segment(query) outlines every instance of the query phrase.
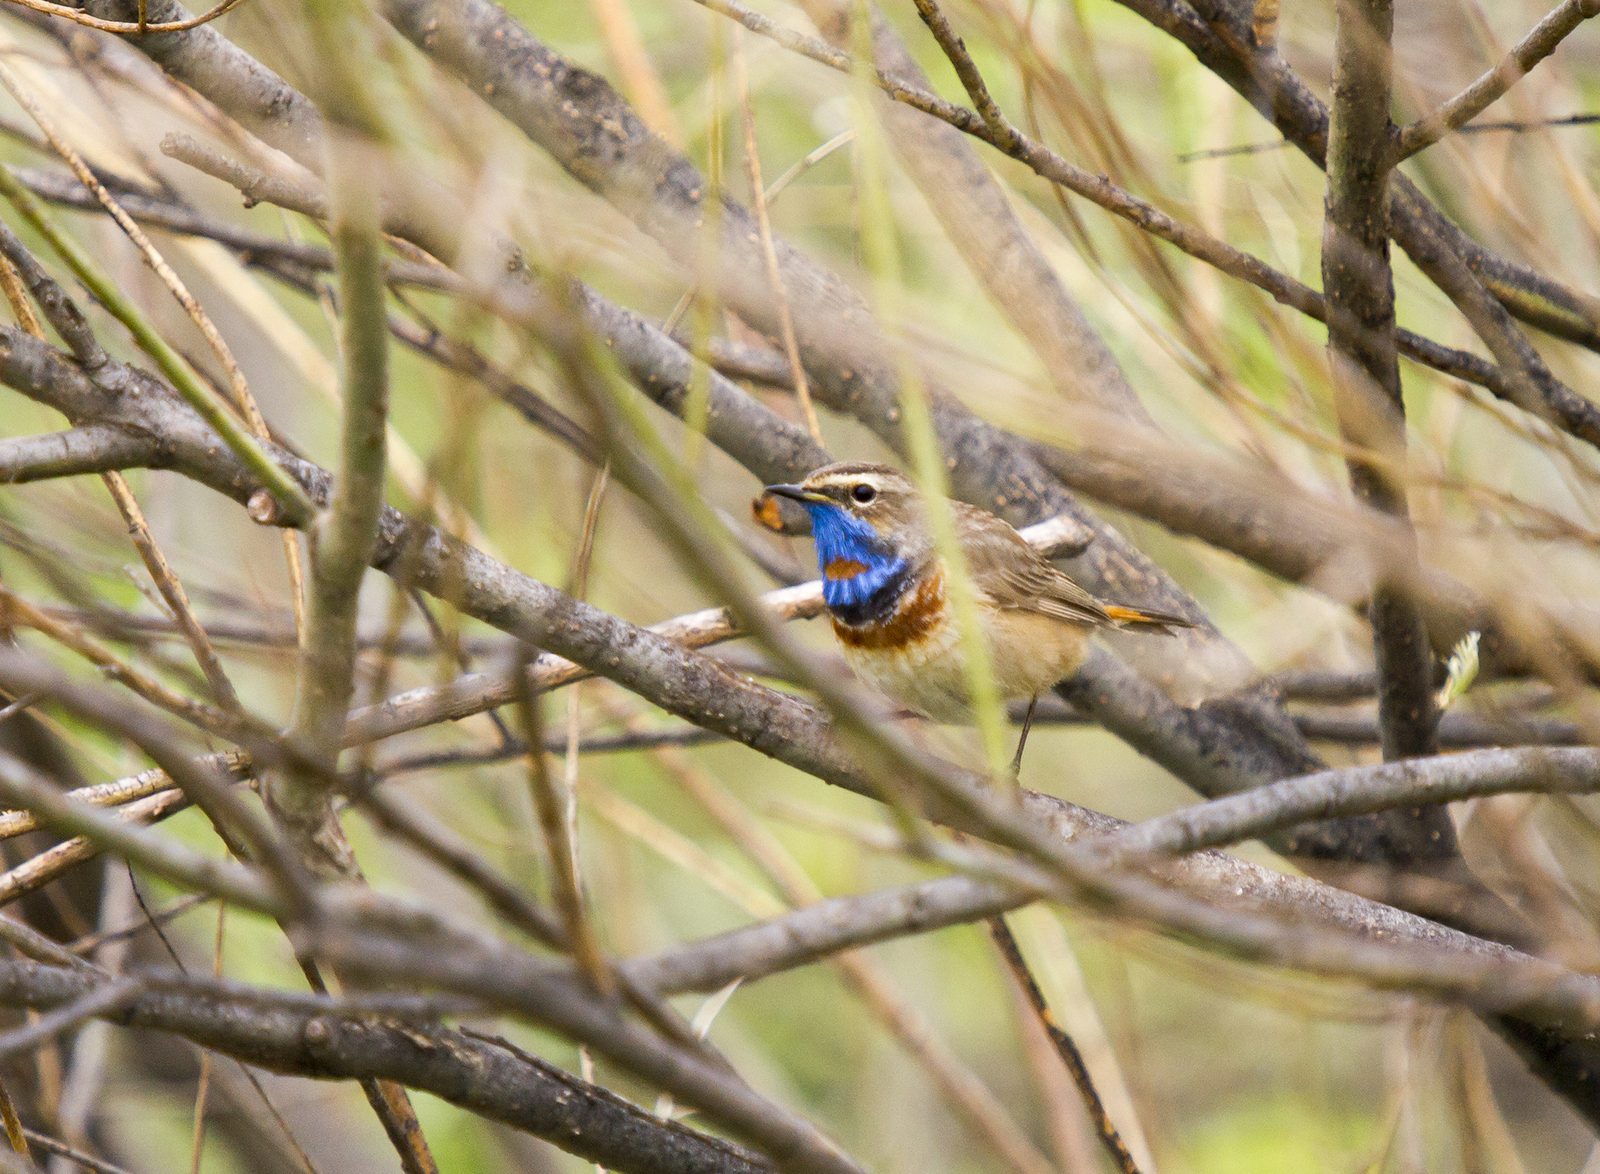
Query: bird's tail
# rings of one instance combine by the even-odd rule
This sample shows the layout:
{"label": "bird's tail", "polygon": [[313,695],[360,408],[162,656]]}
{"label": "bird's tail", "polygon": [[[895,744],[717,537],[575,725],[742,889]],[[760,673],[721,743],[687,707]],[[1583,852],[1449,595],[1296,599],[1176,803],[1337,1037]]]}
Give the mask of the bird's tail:
{"label": "bird's tail", "polygon": [[1140,628],[1145,627],[1158,628],[1169,631],[1181,628],[1192,628],[1196,626],[1194,622],[1182,616],[1172,613],[1117,605],[1107,604],[1105,610],[1110,619],[1120,628]]}

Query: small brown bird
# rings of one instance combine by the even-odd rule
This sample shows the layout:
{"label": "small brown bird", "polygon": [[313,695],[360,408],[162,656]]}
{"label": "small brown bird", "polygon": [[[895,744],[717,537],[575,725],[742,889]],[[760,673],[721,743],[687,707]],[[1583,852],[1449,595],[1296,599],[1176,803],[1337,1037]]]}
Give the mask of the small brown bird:
{"label": "small brown bird", "polygon": [[[894,699],[940,722],[970,721],[965,652],[947,589],[951,571],[938,551],[917,486],[896,470],[879,464],[842,461],[816,470],[800,485],[769,485],[766,492],[799,501],[810,513],[824,595],[844,657],[858,675]],[[1043,557],[1005,521],[977,507],[952,500],[957,537],[969,568],[997,685],[1005,699],[1030,697],[1029,720],[1038,694],[1074,672],[1084,661],[1093,629],[1193,627],[1185,617],[1106,603],[1094,597]]]}

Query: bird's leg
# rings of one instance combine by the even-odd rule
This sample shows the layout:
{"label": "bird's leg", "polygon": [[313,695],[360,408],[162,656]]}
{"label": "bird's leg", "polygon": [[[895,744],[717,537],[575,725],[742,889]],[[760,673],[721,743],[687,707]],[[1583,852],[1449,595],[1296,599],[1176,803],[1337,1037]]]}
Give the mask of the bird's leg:
{"label": "bird's leg", "polygon": [[1012,777],[1019,776],[1023,754],[1033,718],[1039,694],[1035,693],[1030,698],[1011,768]]}

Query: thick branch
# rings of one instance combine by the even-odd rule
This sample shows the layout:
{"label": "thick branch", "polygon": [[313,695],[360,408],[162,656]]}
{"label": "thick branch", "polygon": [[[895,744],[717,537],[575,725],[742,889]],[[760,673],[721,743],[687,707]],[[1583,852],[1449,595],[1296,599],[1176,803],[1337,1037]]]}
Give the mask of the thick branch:
{"label": "thick branch", "polygon": [[155,462],[158,441],[111,424],[92,424],[59,432],[0,439],[0,483],[16,484],[144,466]]}
{"label": "thick branch", "polygon": [[[328,1080],[383,1078],[429,1092],[455,1105],[545,1139],[582,1158],[635,1174],[768,1174],[773,1168],[763,1158],[739,1146],[660,1118],[610,1093],[506,1044],[435,1025],[397,1026],[369,1016],[340,1015],[303,996],[291,1003],[251,992],[248,997],[219,997],[216,992],[166,989],[146,993],[106,1018],[131,1028],[175,1034],[247,1063],[281,1073]],[[22,961],[0,960],[0,1005],[47,1010],[73,1001],[109,982],[102,976]]]}
{"label": "thick branch", "polygon": [[[1321,322],[1327,320],[1323,295],[1219,239],[1174,218],[1100,176],[1084,170],[1015,128],[981,88],[976,103],[987,110],[984,116],[938,98],[918,86],[914,61],[904,60],[908,69],[892,75],[879,71],[879,85],[898,110],[909,106],[995,147],[1050,180],[1236,279],[1255,285],[1277,301]],[[1559,382],[1536,356],[1530,363],[1523,347],[1501,346],[1494,336],[1483,334],[1502,367],[1403,330],[1396,337],[1404,355],[1440,371],[1485,386],[1498,396],[1531,411],[1590,443],[1600,445],[1600,409]],[[823,43],[781,29],[735,0],[699,0],[708,6],[828,66],[847,71],[854,67],[846,56]],[[1038,310],[1018,306],[1008,310],[1026,334]],[[1430,208],[1420,222],[1437,234],[1439,215]],[[921,155],[906,164],[915,172],[933,165]],[[977,76],[969,58],[957,69],[971,79]],[[946,225],[960,245],[967,226],[950,227]],[[980,241],[966,246],[970,256],[979,256]],[[1470,305],[1460,306],[1478,328]],[[1405,246],[1415,258],[1417,241]],[[1418,264],[1437,281],[1427,263]],[[991,282],[993,294],[1007,304]],[[1320,134],[1326,135],[1326,111]],[[974,262],[984,276],[982,259]]]}
{"label": "thick branch", "polygon": [[[1197,0],[1193,8],[1179,0],[1117,0],[1187,46],[1205,66],[1219,75],[1317,165],[1324,166],[1330,117],[1328,109],[1272,46],[1254,47],[1251,20],[1255,5],[1249,0]],[[1394,239],[1432,280],[1437,280],[1420,238],[1430,234],[1449,248],[1518,319],[1591,349],[1600,348],[1600,298],[1571,291],[1540,273],[1491,253],[1455,225],[1403,175],[1396,173],[1390,185],[1391,210],[1390,227]]]}
{"label": "thick branch", "polygon": [[[1393,279],[1389,264],[1389,232],[1386,199],[1393,128],[1390,122],[1392,0],[1340,0],[1328,162],[1328,189],[1322,263],[1324,289],[1329,308],[1328,354],[1343,435],[1351,442],[1386,457],[1392,467],[1404,467],[1404,416],[1395,335]],[[1432,662],[1426,627],[1411,592],[1388,576],[1375,590],[1369,609],[1377,655],[1384,757],[1391,759],[1434,753],[1438,711],[1432,693]],[[1402,520],[1408,516],[1403,483],[1379,463],[1350,461],[1351,482],[1357,498]],[[1449,829],[1446,820],[1434,830],[1441,835]]]}
{"label": "thick branch", "polygon": [[[580,178],[611,198],[693,266],[700,256],[697,241],[705,183],[689,162],[651,134],[606,84],[553,54],[501,11],[484,2],[445,7],[427,0],[397,0],[386,13],[401,31],[443,66],[457,73]],[[953,479],[958,495],[1022,519],[1066,513],[1094,529],[1098,539],[1074,570],[1089,586],[1125,597],[1132,594],[1203,621],[1193,601],[1122,537],[1071,501],[1014,438],[978,420],[948,397],[935,397],[936,426],[955,466]],[[818,374],[818,394],[856,414],[892,443],[899,442],[898,372],[865,307],[840,280],[780,243],[780,266],[808,367]],[[1124,647],[1168,688],[1183,693],[1214,686],[1218,669],[1252,676],[1240,652],[1207,626],[1181,640],[1130,642]],[[760,238],[746,212],[730,204],[723,211],[723,293],[752,323],[776,330],[769,290],[751,241]],[[1271,699],[1256,695],[1239,701],[1264,755],[1279,758],[1278,778],[1315,768],[1315,758]],[[204,90],[211,80],[201,73],[184,79]]]}
{"label": "thick branch", "polygon": [[[307,613],[307,632],[297,681],[292,736],[314,758],[331,767],[337,756],[354,681],[358,593],[377,546],[377,531],[383,504],[388,398],[387,323],[377,202],[361,163],[374,162],[363,145],[350,141],[337,144],[334,238],[340,294],[341,465],[327,511],[318,517],[311,533],[312,571]],[[332,810],[333,796],[317,781],[292,773],[269,788],[268,797],[312,868],[349,876],[356,871]]]}
{"label": "thick branch", "polygon": [[178,885],[217,895],[244,907],[280,913],[284,907],[270,883],[259,872],[234,862],[206,857],[187,847],[126,823],[118,817],[63,797],[52,781],[9,753],[0,750],[0,799],[12,808],[25,809],[51,829],[70,835],[80,834]]}
{"label": "thick branch", "polygon": [[1528,748],[1520,749],[1487,749],[1431,758],[1414,758],[1379,766],[1336,769],[1270,785],[1153,819],[1110,837],[1102,847],[1111,854],[1178,853],[1239,842],[1307,820],[1362,814],[1396,806],[1425,806],[1478,796],[1519,792],[1585,794],[1600,790],[1600,752],[1587,748],[1556,749]]}

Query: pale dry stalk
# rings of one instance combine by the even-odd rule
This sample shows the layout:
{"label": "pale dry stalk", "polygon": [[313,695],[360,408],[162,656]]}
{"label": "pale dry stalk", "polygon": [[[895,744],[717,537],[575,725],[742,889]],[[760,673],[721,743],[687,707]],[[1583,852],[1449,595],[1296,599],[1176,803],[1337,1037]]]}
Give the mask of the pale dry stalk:
{"label": "pale dry stalk", "polygon": [[735,24],[733,63],[736,89],[742,116],[745,158],[767,274],[778,309],[781,335],[797,398],[807,429],[818,444],[823,444],[819,421],[811,397],[806,373],[800,357],[790,305],[784,287],[775,247],[760,161],[743,44],[743,29]]}
{"label": "pale dry stalk", "polygon": [[[829,960],[875,1018],[927,1072],[943,1096],[1016,1174],[1054,1174],[1051,1164],[1031,1142],[993,1092],[906,1001],[885,972],[862,951],[839,953]],[[788,907],[799,908],[822,900],[822,891],[777,838],[726,788],[697,767],[688,754],[676,747],[660,747],[650,752],[682,789],[698,802],[780,890]],[[619,705],[613,711],[628,724],[637,724]]]}
{"label": "pale dry stalk", "polygon": [[[100,474],[126,524],[130,537],[211,687],[214,698],[225,709],[237,713],[240,708],[239,701],[206,633],[194,615],[186,593],[156,541],[125,477],[119,471],[108,471]],[[0,286],[19,325],[39,340],[46,340],[44,327],[30,300],[21,274],[9,257],[0,256]]]}
{"label": "pale dry stalk", "polygon": [[[225,371],[236,404],[255,439],[270,442],[270,431],[234,355],[212,320],[141,228],[99,180],[82,156],[67,142],[31,92],[10,69],[0,63],[0,82],[29,114],[81,184],[92,193],[136,247],[199,330]],[[294,597],[297,628],[303,641],[302,604],[304,596],[304,570],[297,538],[292,530],[284,529],[281,537],[288,575]],[[226,704],[233,691],[223,678],[225,692],[219,692],[219,700]],[[216,689],[212,667],[202,658],[202,667]],[[140,516],[140,528],[149,535]],[[159,585],[163,579],[151,570]],[[124,508],[122,497],[118,499],[119,510]],[[168,567],[167,579],[175,584]],[[129,519],[130,533],[135,524]]]}

